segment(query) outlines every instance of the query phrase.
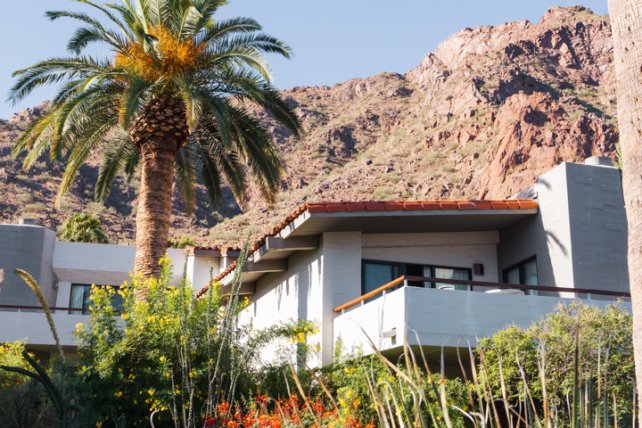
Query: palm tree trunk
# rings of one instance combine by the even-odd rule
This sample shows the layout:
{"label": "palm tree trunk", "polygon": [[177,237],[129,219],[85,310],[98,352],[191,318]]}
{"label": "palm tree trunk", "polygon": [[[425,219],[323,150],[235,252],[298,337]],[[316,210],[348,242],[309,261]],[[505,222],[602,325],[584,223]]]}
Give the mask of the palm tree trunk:
{"label": "palm tree trunk", "polygon": [[[163,137],[155,137],[140,144],[142,169],[138,208],[136,216],[136,241],[135,272],[145,278],[158,276],[161,270],[159,262],[166,252],[170,229],[172,208],[172,193],[174,174],[174,162],[178,145],[176,139],[172,136]],[[138,297],[143,299],[147,296],[143,290]]]}
{"label": "palm tree trunk", "polygon": [[608,4],[613,34],[614,48],[614,61],[617,81],[618,117],[622,158],[624,199],[626,207],[628,227],[628,260],[629,280],[632,296],[633,318],[633,339],[638,396],[642,396],[642,0],[609,0]]}

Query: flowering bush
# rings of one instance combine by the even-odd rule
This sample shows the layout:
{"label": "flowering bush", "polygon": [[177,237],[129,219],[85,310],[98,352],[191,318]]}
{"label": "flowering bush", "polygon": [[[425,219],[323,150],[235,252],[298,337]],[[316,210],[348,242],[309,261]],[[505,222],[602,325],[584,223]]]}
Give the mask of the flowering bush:
{"label": "flowering bush", "polygon": [[341,417],[338,410],[329,405],[319,398],[312,401],[306,399],[302,400],[296,394],[286,399],[273,400],[264,395],[260,395],[247,405],[245,410],[239,405],[232,406],[226,402],[217,405],[217,417],[205,417],[204,424],[206,428],[248,428],[252,427],[263,428],[279,428],[298,427],[302,426],[316,428],[326,427],[359,428],[373,428],[377,425],[373,423],[362,424],[353,416]]}
{"label": "flowering bush", "polygon": [[[260,346],[280,335],[290,337],[293,333],[284,328],[250,334],[249,329],[238,326],[237,317],[244,304],[234,293],[229,297],[221,296],[220,287],[214,284],[203,298],[195,298],[191,287],[185,279],[179,287],[168,287],[171,265],[165,259],[162,273],[158,279],[151,279],[144,282],[136,278],[118,289],[99,287],[92,287],[91,316],[87,325],[79,326],[77,333],[80,343],[80,355],[76,386],[84,400],[83,422],[89,425],[126,418],[127,426],[148,426],[151,413],[157,424],[170,424],[187,427],[200,426],[204,415],[214,414],[218,403],[238,400],[251,383],[250,378],[254,370],[252,364]],[[145,301],[135,299],[139,287],[147,287],[147,297]],[[122,297],[122,311],[114,306],[114,292]]]}

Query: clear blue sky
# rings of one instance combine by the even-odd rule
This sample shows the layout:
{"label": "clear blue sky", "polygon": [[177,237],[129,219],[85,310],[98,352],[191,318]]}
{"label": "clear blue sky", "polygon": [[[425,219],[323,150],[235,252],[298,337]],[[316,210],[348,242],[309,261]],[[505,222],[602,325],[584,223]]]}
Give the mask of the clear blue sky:
{"label": "clear blue sky", "polygon": [[[250,16],[262,23],[266,31],[286,41],[294,48],[295,56],[289,61],[274,57],[271,62],[277,86],[283,89],[298,85],[332,84],[356,77],[363,77],[385,71],[405,72],[417,65],[426,54],[434,49],[439,42],[461,28],[497,24],[520,19],[538,20],[547,9],[553,6],[566,6],[580,3],[600,14],[607,13],[607,0],[400,0],[394,1],[372,0],[232,0],[221,11],[221,16]],[[52,96],[54,90],[41,90],[15,107],[4,100],[12,83],[10,75],[14,70],[48,57],[65,55],[66,42],[76,26],[70,21],[49,22],[43,15],[46,9],[78,9],[81,5],[69,0],[3,0],[0,22],[0,118],[7,118],[13,113]]]}

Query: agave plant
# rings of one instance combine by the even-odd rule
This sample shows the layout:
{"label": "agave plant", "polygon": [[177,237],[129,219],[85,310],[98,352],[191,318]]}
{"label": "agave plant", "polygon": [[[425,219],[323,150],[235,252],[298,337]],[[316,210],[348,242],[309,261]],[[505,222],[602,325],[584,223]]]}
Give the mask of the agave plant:
{"label": "agave plant", "polygon": [[[67,160],[58,198],[69,189],[80,168],[93,153],[103,156],[94,194],[98,200],[105,200],[116,176],[123,173],[126,178],[140,172],[140,188],[136,218],[136,245],[135,272],[145,277],[157,276],[160,271],[159,261],[166,251],[170,226],[174,182],[189,209],[195,205],[195,182],[202,180],[213,203],[220,202],[224,180],[238,199],[246,193],[249,174],[269,201],[278,190],[282,166],[279,153],[262,123],[250,112],[257,108],[263,109],[298,137],[300,127],[296,116],[271,84],[269,68],[264,57],[267,53],[289,57],[291,50],[284,42],[261,32],[261,27],[255,20],[247,18],[216,20],[213,15],[228,0],[123,0],[123,4],[100,4],[87,0],[76,0],[91,7],[103,16],[101,21],[83,12],[47,11],[49,19],[70,18],[82,23],[67,45],[72,56],[46,60],[14,73],[17,80],[9,95],[10,100],[17,103],[38,86],[56,84],[59,89],[47,113],[28,128],[12,149],[15,156],[27,150],[24,165],[29,167],[48,149],[52,158]],[[93,43],[107,44],[113,54],[110,58],[100,59],[83,53]]]}

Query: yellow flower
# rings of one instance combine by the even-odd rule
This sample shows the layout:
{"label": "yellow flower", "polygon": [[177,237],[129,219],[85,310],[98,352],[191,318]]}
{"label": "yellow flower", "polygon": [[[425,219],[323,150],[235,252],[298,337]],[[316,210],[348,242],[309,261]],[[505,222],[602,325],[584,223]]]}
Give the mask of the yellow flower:
{"label": "yellow flower", "polygon": [[79,322],[79,323],[76,324],[75,327],[76,330],[82,330],[84,328],[84,324]]}
{"label": "yellow flower", "polygon": [[114,396],[117,398],[119,398],[123,396],[123,392],[122,391],[118,391],[114,393]]}
{"label": "yellow flower", "polygon": [[161,363],[165,363],[167,361],[167,357],[163,355],[159,357],[159,359]]}
{"label": "yellow flower", "polygon": [[147,392],[148,392],[148,395],[153,396],[155,394],[155,390],[153,388],[149,388]]}

